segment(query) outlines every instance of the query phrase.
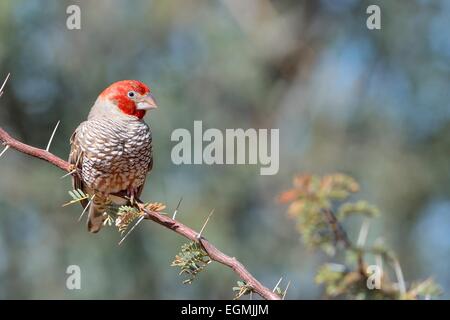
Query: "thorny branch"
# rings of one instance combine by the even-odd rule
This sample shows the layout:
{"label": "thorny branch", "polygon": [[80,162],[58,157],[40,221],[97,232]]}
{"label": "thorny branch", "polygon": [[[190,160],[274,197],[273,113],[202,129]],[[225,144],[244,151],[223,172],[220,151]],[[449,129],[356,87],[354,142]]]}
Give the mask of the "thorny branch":
{"label": "thorny branch", "polygon": [[[329,209],[322,210],[325,214],[325,218],[331,229],[334,235],[336,242],[342,242],[346,249],[357,249],[349,239],[346,232],[336,217],[333,211]],[[366,277],[365,266],[363,258],[363,254],[361,250],[357,250],[357,257],[358,271],[362,276]]]}
{"label": "thorny branch", "polygon": [[[217,248],[199,233],[187,226],[169,217],[165,216],[160,213],[155,211],[151,211],[140,205],[139,208],[144,213],[145,219],[151,220],[175,232],[184,237],[201,244],[211,259],[217,262],[229,267],[243,280],[251,287],[254,292],[259,294],[263,298],[269,300],[279,300],[282,298],[260,283],[235,257],[231,257],[225,254]],[[13,138],[4,130],[0,126],[0,140],[8,149],[9,147],[27,155],[41,159],[50,163],[64,171],[73,174],[77,174],[68,162],[45,150],[33,147],[23,143]],[[2,90],[6,81],[5,79]]]}

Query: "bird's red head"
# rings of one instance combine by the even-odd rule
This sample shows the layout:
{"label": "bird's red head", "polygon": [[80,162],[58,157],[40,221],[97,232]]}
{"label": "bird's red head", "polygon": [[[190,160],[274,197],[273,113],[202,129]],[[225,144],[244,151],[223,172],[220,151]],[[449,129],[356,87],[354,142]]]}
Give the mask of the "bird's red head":
{"label": "bird's red head", "polygon": [[108,100],[118,107],[120,111],[125,114],[135,116],[141,119],[144,117],[146,110],[154,109],[157,108],[156,102],[150,91],[149,87],[140,81],[134,80],[122,80],[112,84],[101,93],[99,97]]}

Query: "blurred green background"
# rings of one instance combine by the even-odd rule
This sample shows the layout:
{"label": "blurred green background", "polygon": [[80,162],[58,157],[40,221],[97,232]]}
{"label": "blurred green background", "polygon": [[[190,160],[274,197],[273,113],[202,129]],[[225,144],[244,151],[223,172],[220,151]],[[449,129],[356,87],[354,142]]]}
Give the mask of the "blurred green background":
{"label": "blurred green background", "polygon": [[[182,195],[184,199],[177,219],[198,230],[212,208],[216,209],[204,235],[226,253],[238,257],[262,283],[272,288],[281,276],[292,282],[286,298],[322,298],[322,290],[313,281],[317,267],[331,258],[304,249],[292,221],[285,215],[285,206],[276,203],[276,196],[291,185],[291,177],[297,172],[324,173],[343,172],[354,176],[362,185],[360,196],[379,206],[383,216],[370,228],[369,243],[380,237],[398,253],[407,282],[432,276],[443,287],[446,299],[450,290],[450,62],[450,0],[370,1],[343,0],[301,1],[290,0],[152,1],[14,1],[0,1],[0,78],[13,74],[0,101],[0,126],[26,143],[44,148],[57,121],[62,120],[50,151],[67,159],[70,135],[87,114],[100,91],[115,80],[138,79],[150,85],[161,107],[146,118],[154,134],[155,164],[142,198],[166,203],[172,212]],[[60,207],[69,199],[70,178],[60,179],[62,172],[42,161],[8,150],[0,160],[0,298],[71,298],[204,299],[231,298],[237,277],[228,268],[212,263],[192,285],[183,285],[176,268],[168,267],[185,239],[151,222],[142,223],[121,247],[117,245],[120,237],[115,228],[106,228],[96,235],[88,234],[84,223],[77,222],[81,206]],[[259,176],[259,166],[203,166],[187,165],[175,166],[170,159],[172,131],[177,128],[193,129],[193,120],[202,120],[205,128],[280,128],[280,170],[276,176]],[[366,7],[377,3],[382,9],[382,29],[371,31],[366,28]],[[81,266],[82,290],[66,290],[66,267],[72,264]],[[66,29],[66,7],[72,3],[81,7],[81,30]],[[355,238],[360,225],[349,226],[350,237]]]}

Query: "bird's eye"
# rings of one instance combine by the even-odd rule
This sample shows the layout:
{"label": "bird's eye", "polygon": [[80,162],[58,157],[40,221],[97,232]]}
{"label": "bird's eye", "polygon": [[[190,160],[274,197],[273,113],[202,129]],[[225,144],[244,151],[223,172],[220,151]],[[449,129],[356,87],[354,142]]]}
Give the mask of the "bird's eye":
{"label": "bird's eye", "polygon": [[133,91],[129,91],[127,94],[127,96],[131,98],[135,97],[135,92]]}

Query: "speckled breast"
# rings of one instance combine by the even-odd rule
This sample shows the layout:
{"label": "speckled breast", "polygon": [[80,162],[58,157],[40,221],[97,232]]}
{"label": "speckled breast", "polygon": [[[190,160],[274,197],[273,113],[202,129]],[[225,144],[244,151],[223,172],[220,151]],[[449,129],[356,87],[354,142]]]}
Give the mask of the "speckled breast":
{"label": "speckled breast", "polygon": [[84,183],[90,188],[103,193],[115,193],[123,190],[136,189],[144,183],[152,157],[152,141],[150,129],[144,121],[136,119],[122,119],[94,118],[83,123],[78,133],[78,137],[83,153],[82,172],[81,172]]}

